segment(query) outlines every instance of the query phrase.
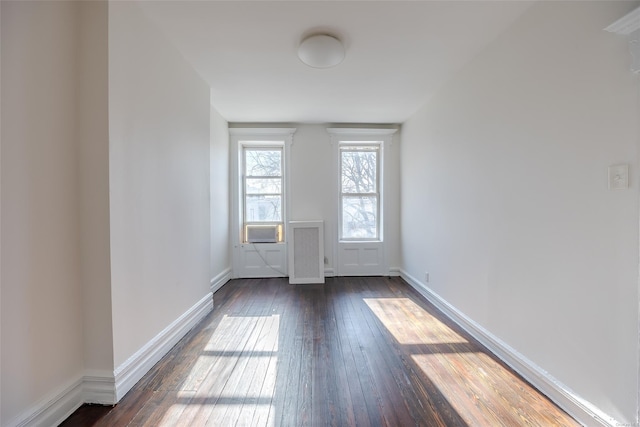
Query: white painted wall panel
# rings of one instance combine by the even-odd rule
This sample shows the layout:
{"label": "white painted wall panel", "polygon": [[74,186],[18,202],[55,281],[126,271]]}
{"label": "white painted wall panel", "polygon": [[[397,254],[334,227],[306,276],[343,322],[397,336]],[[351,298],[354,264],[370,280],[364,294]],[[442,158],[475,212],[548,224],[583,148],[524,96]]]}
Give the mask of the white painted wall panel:
{"label": "white painted wall panel", "polygon": [[78,109],[79,165],[81,248],[81,268],[83,293],[84,367],[87,374],[105,376],[113,375],[113,334],[112,325],[109,205],[109,128],[108,119],[108,5],[106,1],[77,2],[80,8],[79,67],[79,105]]}
{"label": "white painted wall panel", "polygon": [[[629,56],[625,40],[601,30],[634,6],[623,2],[548,2],[534,5],[517,23],[460,72],[403,126],[402,155],[402,242],[403,268],[413,277],[421,279],[430,272],[429,287],[448,302],[590,402],[621,422],[636,422],[638,390],[638,184],[639,126],[638,77],[628,71]],[[629,163],[633,181],[629,190],[609,191],[607,183],[607,167],[618,163]]]}
{"label": "white painted wall panel", "polygon": [[208,86],[154,26],[141,13],[136,4],[129,2],[114,2],[109,4],[109,81],[111,225],[112,284],[114,347],[114,362],[117,367],[209,292],[210,271],[209,190],[210,164],[210,95]]}
{"label": "white painted wall panel", "polygon": [[333,177],[334,169],[331,144],[329,136],[326,131],[327,125],[296,124],[297,129],[291,149],[290,167],[291,209],[290,219],[302,221],[320,219],[324,220],[324,255],[328,260],[327,268],[333,268],[333,242],[337,228],[337,216],[333,208]]}
{"label": "white painted wall panel", "polygon": [[2,125],[1,193],[2,201],[1,224],[2,233],[1,250],[1,354],[0,377],[1,398],[0,425],[11,425],[19,422],[32,406],[81,376],[83,367],[83,313],[80,268],[79,225],[78,145],[76,135],[76,107],[78,8],[75,2],[3,2],[1,6],[1,47]]}
{"label": "white painted wall panel", "polygon": [[231,259],[230,250],[231,246],[230,231],[230,163],[228,123],[212,106],[211,111],[210,179],[210,206],[211,218],[210,235],[211,245],[210,276],[212,280],[231,268]]}

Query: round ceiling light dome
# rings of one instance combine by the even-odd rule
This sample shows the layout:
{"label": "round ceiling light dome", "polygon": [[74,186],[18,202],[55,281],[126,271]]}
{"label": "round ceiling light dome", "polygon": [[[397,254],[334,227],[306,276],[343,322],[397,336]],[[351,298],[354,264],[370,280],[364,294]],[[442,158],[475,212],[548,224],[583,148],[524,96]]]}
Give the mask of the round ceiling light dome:
{"label": "round ceiling light dome", "polygon": [[298,49],[298,55],[301,61],[307,65],[314,68],[328,68],[333,67],[341,63],[345,56],[345,50],[344,46],[340,40],[332,36],[323,34],[309,36],[302,41]]}

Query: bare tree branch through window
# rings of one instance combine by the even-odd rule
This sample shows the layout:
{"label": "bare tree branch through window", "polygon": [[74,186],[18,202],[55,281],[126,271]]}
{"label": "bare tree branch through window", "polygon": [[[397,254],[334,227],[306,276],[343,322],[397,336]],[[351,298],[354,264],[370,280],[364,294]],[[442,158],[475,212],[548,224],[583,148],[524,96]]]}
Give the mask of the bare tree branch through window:
{"label": "bare tree branch through window", "polygon": [[282,187],[283,183],[282,176],[282,149],[246,148],[244,157],[245,165],[245,223],[279,223],[283,222],[282,207]]}
{"label": "bare tree branch through window", "polygon": [[378,146],[346,146],[341,148],[341,199],[342,221],[342,239],[373,239],[378,238],[378,203],[379,199],[378,180],[378,162],[379,153]]}

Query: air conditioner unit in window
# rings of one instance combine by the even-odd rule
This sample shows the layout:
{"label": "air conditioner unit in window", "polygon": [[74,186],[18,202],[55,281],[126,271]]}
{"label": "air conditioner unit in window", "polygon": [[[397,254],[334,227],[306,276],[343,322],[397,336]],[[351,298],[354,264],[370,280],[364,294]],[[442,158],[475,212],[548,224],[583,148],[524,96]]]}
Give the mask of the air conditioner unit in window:
{"label": "air conditioner unit in window", "polygon": [[275,243],[279,241],[279,231],[281,227],[279,224],[275,224],[262,225],[253,224],[245,226],[245,242],[250,243]]}

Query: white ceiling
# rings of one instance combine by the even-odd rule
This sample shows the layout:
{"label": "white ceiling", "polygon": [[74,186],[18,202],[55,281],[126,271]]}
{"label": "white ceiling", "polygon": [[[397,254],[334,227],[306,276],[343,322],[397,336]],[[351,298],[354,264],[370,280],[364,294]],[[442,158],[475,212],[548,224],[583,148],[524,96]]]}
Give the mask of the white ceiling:
{"label": "white ceiling", "polygon": [[[467,63],[519,17],[532,3],[523,1],[448,1],[143,1],[139,3],[144,12],[160,29],[210,85],[212,105],[230,122],[400,123],[409,118],[445,80]],[[337,36],[346,44],[346,57],[343,63],[332,69],[314,69],[304,65],[296,56],[297,47],[304,36],[324,29]]]}

